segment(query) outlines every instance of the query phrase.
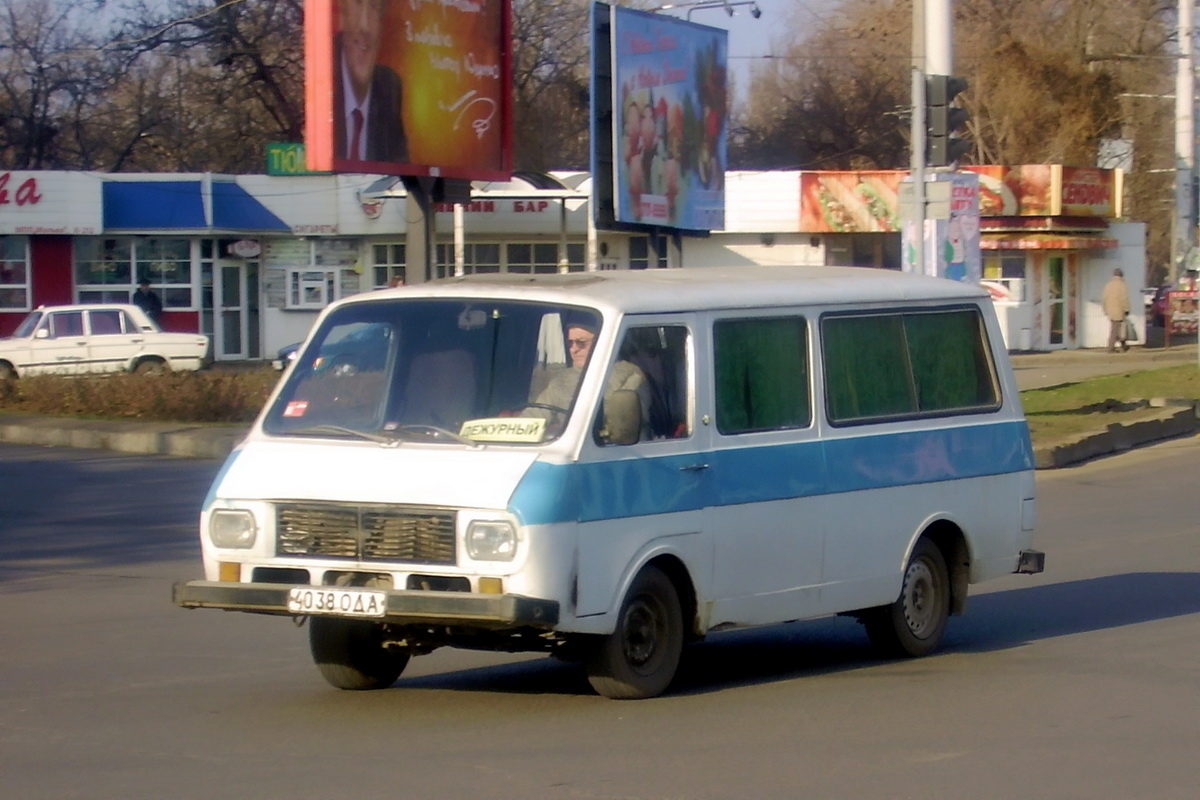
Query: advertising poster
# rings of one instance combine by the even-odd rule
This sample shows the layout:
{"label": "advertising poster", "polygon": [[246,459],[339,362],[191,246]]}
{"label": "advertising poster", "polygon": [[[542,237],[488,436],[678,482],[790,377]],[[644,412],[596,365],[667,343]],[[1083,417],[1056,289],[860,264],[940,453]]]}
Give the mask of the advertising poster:
{"label": "advertising poster", "polygon": [[899,187],[907,172],[896,170],[874,172],[866,171],[842,171],[802,172],[800,176],[801,201],[800,206],[801,221],[800,230],[806,232],[854,233],[865,232],[894,232],[900,230],[899,211]]}
{"label": "advertising poster", "polygon": [[612,19],[613,79],[613,124],[615,215],[617,222],[697,230],[724,228],[724,176],[727,140],[727,31],[659,15],[614,6]]}
{"label": "advertising poster", "polygon": [[306,87],[306,150],[309,170],[492,180],[506,179],[512,173],[510,0],[308,0],[305,7]]}
{"label": "advertising poster", "polygon": [[1090,216],[1113,218],[1120,216],[1119,202],[1120,194],[1117,171],[1092,167],[1071,167],[1059,165],[972,166],[961,168],[979,176],[981,212],[983,216]]}
{"label": "advertising poster", "polygon": [[924,264],[918,265],[916,255],[916,239],[918,228],[914,219],[905,219],[902,224],[902,268],[906,271],[978,284],[982,279],[979,183],[976,175],[968,172],[940,173],[934,178],[950,183],[948,218],[924,219],[923,244]]}

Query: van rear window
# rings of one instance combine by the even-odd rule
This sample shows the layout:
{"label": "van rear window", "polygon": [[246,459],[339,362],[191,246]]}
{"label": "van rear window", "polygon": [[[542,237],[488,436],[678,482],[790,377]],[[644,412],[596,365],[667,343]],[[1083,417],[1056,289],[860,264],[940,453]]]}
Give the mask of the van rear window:
{"label": "van rear window", "polygon": [[845,425],[912,417],[937,416],[993,410],[999,406],[999,384],[989,350],[982,316],[976,308],[852,315],[826,315],[821,322],[827,411],[831,423]]}

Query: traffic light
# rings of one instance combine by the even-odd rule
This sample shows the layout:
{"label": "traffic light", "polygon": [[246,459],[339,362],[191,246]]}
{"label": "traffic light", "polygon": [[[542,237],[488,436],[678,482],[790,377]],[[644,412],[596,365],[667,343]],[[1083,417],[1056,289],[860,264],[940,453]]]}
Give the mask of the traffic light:
{"label": "traffic light", "polygon": [[927,165],[933,167],[945,167],[953,164],[971,149],[970,142],[952,135],[964,126],[971,116],[967,110],[953,104],[955,98],[967,88],[967,81],[962,77],[941,75],[931,75],[926,78]]}

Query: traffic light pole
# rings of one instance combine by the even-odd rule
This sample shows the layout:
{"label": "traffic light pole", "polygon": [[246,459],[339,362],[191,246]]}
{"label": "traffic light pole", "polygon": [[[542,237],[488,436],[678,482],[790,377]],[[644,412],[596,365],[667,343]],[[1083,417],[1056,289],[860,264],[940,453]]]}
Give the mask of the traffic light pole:
{"label": "traffic light pole", "polygon": [[[914,64],[912,71],[911,153],[910,162],[913,198],[911,208],[915,230],[911,243],[913,252],[913,271],[919,273],[925,272],[925,194],[926,108],[926,85],[924,71]],[[922,0],[915,0],[918,5]]]}

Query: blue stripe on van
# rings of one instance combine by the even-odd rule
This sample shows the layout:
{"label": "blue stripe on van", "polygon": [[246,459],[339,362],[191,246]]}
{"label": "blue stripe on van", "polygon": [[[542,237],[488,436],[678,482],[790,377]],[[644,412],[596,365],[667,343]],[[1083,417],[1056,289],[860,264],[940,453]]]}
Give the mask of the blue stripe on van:
{"label": "blue stripe on van", "polygon": [[[508,507],[525,524],[547,524],[569,521],[593,521],[700,509],[707,506],[722,506],[977,477],[1033,470],[1033,453],[1025,422],[1019,421],[953,427],[936,430],[845,437],[796,443],[711,451],[706,453],[559,465],[536,462],[519,482]],[[709,467],[698,471],[687,468],[702,464]]]}

